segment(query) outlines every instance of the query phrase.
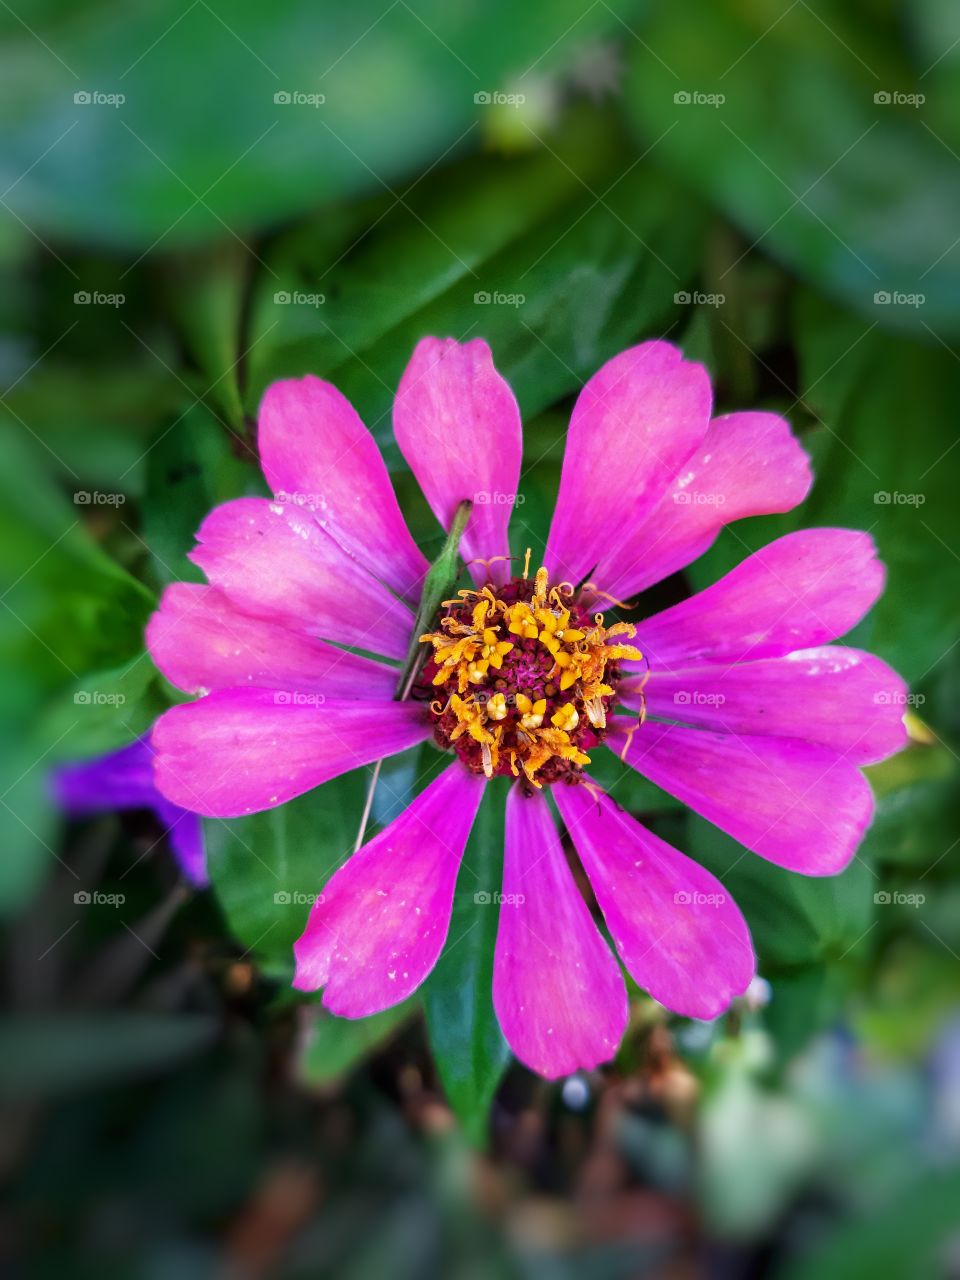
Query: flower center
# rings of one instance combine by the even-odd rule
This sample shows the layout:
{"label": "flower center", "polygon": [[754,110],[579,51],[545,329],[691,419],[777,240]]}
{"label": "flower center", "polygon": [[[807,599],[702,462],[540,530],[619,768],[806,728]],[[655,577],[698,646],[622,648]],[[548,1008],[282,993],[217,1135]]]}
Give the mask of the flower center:
{"label": "flower center", "polygon": [[634,637],[636,628],[625,622],[606,627],[602,614],[591,615],[578,601],[570,583],[549,587],[547,570],[541,567],[532,581],[525,574],[503,586],[460,591],[456,600],[445,601],[437,630],[419,637],[432,648],[413,695],[429,698],[435,739],[443,749],[452,749],[474,773],[522,776],[535,788],[561,780],[576,782],[591,758],[585,753],[604,737],[608,713],[619,679],[618,660],[642,658],[636,647],[610,641],[618,636]]}

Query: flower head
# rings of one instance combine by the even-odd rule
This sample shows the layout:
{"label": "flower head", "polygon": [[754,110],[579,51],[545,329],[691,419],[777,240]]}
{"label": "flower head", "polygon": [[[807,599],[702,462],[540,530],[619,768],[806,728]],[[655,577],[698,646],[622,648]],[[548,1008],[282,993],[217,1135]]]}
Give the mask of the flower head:
{"label": "flower head", "polygon": [[[872,814],[872,795],[859,767],[901,747],[903,682],[876,657],[830,644],[859,621],[882,590],[883,576],[868,535],[832,528],[791,533],[755,553],[709,588],[650,616],[611,621],[609,611],[694,561],[729,521],[796,507],[811,485],[808,461],[783,419],[765,412],[712,416],[707,373],[666,342],[646,342],[611,359],[581,390],[570,422],[557,505],[541,567],[511,557],[507,525],[521,475],[521,426],[516,401],[483,342],[425,339],[416,347],[393,406],[396,440],[443,528],[472,501],[460,547],[474,584],[446,600],[426,626],[414,626],[427,564],[406,528],[379,453],[353,409],[333,387],[312,377],[272,385],[260,409],[259,450],[275,500],[243,499],[220,506],[202,523],[194,556],[210,584],[170,586],[147,632],[153,659],[174,684],[200,698],[167,711],[154,729],[157,785],[170,801],[197,812],[228,817],[276,806],[339,774],[433,738],[451,762],[393,823],[358,850],[328,881],[295,948],[298,988],[323,990],[326,1007],[343,1016],[362,1017],[407,998],[427,977],[444,945],[461,857],[488,778],[513,778],[507,806],[503,893],[494,965],[493,1001],[505,1036],[521,1060],[551,1078],[611,1058],[626,1026],[627,1000],[621,969],[576,886],[544,793],[551,792],[620,959],[636,981],[670,1009],[699,1018],[714,1017],[748,987],[756,968],[747,925],[720,881],[623,812],[588,776],[596,752],[609,750],[763,858],[804,874],[835,875],[849,862]],[[419,647],[423,661],[400,697],[396,661]]]}

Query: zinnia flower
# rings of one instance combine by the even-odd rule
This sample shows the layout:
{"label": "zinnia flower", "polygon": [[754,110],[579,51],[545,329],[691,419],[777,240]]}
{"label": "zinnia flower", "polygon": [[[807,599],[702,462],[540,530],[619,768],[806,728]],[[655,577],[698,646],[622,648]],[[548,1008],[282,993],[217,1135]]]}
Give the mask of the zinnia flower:
{"label": "zinnia flower", "polygon": [[176,806],[159,793],[154,783],[151,745],[147,738],[140,738],[124,747],[91,760],[60,766],[53,772],[52,779],[55,800],[69,817],[78,818],[97,813],[141,809],[151,811],[159,821],[184,876],[196,887],[204,887],[209,883],[201,822],[195,813]]}
{"label": "zinnia flower", "polygon": [[192,556],[211,584],[170,586],[147,632],[155,663],[180,689],[204,695],[161,716],[154,733],[158,787],[175,805],[225,818],[277,806],[337,775],[434,738],[452,762],[387,828],[357,851],[327,882],[296,948],[296,987],[319,990],[333,1014],[366,1016],[408,998],[431,972],[445,942],[460,861],[488,777],[512,776],[492,999],[505,1037],[521,1061],[550,1078],[612,1058],[629,1012],[622,971],[574,882],[546,796],[550,790],[621,960],[640,986],[679,1015],[718,1016],[754,977],[755,961],[747,924],[716,878],[646,829],[589,780],[590,759],[608,749],[753,852],[796,873],[831,876],[845,868],[870,821],[873,797],[860,768],[902,746],[903,682],[875,656],[829,645],[861,619],[882,590],[883,572],[867,534],[827,528],[791,533],[747,558],[713,586],[636,623],[606,622],[603,612],[692,563],[731,519],[790,510],[812,483],[807,459],[782,418],[761,411],[711,417],[711,388],[706,371],[665,341],[644,342],[609,361],[581,390],[570,423],[557,503],[542,568],[511,557],[507,527],[522,468],[520,411],[485,342],[425,339],[417,346],[393,404],[396,440],[435,515],[447,531],[465,499],[473,502],[460,547],[475,585],[447,603],[417,638],[426,656],[407,699],[398,699],[396,666],[407,653],[427,563],[407,531],[377,446],[350,405],[334,387],[313,377],[276,383],[265,393],[259,421],[260,459],[275,499],[245,498],[223,504],[205,518]]}

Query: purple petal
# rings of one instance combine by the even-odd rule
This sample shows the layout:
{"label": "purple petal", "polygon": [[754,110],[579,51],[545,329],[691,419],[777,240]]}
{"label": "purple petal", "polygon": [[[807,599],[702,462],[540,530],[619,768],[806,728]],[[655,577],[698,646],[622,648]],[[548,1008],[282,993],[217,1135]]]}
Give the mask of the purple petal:
{"label": "purple petal", "polygon": [[551,1079],[610,1060],[614,1056],[626,1026],[628,1009],[625,986],[618,966],[575,885],[546,802],[540,793],[527,797],[516,785],[508,796],[503,891],[494,961],[493,1001],[502,1032],[518,1058],[536,1072]]}
{"label": "purple petal", "polygon": [[[521,417],[512,390],[495,369],[488,344],[478,338],[461,345],[453,339],[424,338],[419,342],[401,380],[394,404],[394,431],[399,446],[438,521],[448,531],[459,502],[469,498],[474,505],[460,546],[466,561],[510,556],[507,529],[519,480],[522,449]],[[490,580],[504,582],[511,576],[508,559],[486,568],[478,563],[469,567],[477,585]]]}
{"label": "purple petal", "polygon": [[172,803],[207,816],[234,817],[276,807],[342,773],[396,753],[427,739],[432,731],[421,706],[409,702],[342,700],[299,701],[285,693],[248,689],[219,691],[192,703],[173,707],[160,717],[153,729],[156,785]]}
{"label": "purple petal", "polygon": [[313,509],[318,522],[350,555],[398,594],[417,602],[429,564],[409,534],[377,445],[348,400],[331,384],[309,375],[302,378],[277,381],[267,388],[260,406],[258,441],[264,473],[275,496]]}
{"label": "purple petal", "polygon": [[[796,738],[834,748],[857,766],[881,760],[906,746],[907,737],[902,715],[907,705],[907,686],[883,661],[863,651],[835,646],[800,651],[781,657],[734,665],[705,664],[674,671],[652,670],[642,689],[650,717],[731,733]],[[618,692],[624,706],[640,709],[639,680],[624,680]]]}
{"label": "purple petal", "polygon": [[[808,875],[833,875],[843,870],[853,856],[872,817],[873,799],[869,784],[855,766],[831,748],[793,739],[718,733],[647,721],[634,735],[625,757],[627,763],[751,850],[782,867]],[[607,745],[619,753],[625,740],[621,725],[615,722]]]}
{"label": "purple petal", "polygon": [[651,996],[679,1015],[704,1019],[716,1018],[747,987],[755,973],[755,958],[746,921],[720,881],[696,863],[648,831],[596,787],[555,787],[556,801],[626,969]]}
{"label": "purple petal", "polygon": [[810,529],[789,534],[759,550],[709,588],[639,623],[636,643],[652,666],[667,668],[691,666],[694,660],[729,663],[778,656],[827,643],[851,629],[866,613],[882,591],[885,570],[876,558],[874,544],[868,534],[844,529]]}
{"label": "purple petal", "polygon": [[164,827],[172,850],[186,878],[198,888],[209,884],[202,826],[197,816],[167,801],[156,788],[153,769],[153,751],[147,738],[142,738],[118,750],[90,761],[60,767],[53,774],[54,791],[59,804],[71,816],[76,817],[91,813],[141,808],[152,810]]}
{"label": "purple petal", "polygon": [[325,987],[323,1002],[335,1015],[353,1018],[365,1017],[403,1001],[420,986],[436,964],[448,932],[456,880],[466,843],[483,793],[484,781],[455,761],[394,822],[351,857],[328,881],[310,916],[305,932],[294,946],[297,968],[294,985],[303,991]]}
{"label": "purple petal", "polygon": [[683,465],[665,494],[648,510],[640,512],[637,524],[621,529],[614,546],[608,549],[593,575],[600,588],[614,596],[625,600],[695,561],[710,547],[723,525],[750,516],[790,511],[805,498],[813,481],[809,461],[784,418],[765,412],[741,412],[714,418],[700,448]]}
{"label": "purple petal", "polygon": [[315,636],[396,658],[405,657],[413,626],[413,614],[383,586],[365,571],[322,529],[309,511],[259,498],[237,498],[210,511],[197,534],[199,544],[189,557],[202,568],[212,584],[222,590],[242,612]]}
{"label": "purple petal", "polygon": [[166,588],[159,609],[151,617],[145,635],[153,662],[174,685],[192,694],[245,686],[366,699],[390,698],[397,686],[398,670],[356,655],[273,621],[242,614],[218,588],[196,584],[174,583]]}
{"label": "purple petal", "polygon": [[712,394],[708,375],[701,365],[684,361],[681,351],[667,342],[650,341],[624,351],[606,363],[582,388],[571,416],[556,507],[548,539],[545,562],[553,578],[580,582],[612,546],[619,544],[625,530],[659,500],[681,466],[702,441],[709,424]]}

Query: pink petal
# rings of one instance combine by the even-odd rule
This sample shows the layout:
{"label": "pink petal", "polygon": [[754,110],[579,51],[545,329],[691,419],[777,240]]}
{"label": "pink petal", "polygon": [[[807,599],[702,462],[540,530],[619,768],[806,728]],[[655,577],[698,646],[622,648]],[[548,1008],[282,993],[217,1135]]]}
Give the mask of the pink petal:
{"label": "pink petal", "polygon": [[398,670],[343,650],[266,619],[252,618],[238,611],[218,588],[196,584],[174,583],[166,588],[159,609],[152,615],[146,630],[147,645],[155,664],[175,686],[191,693],[246,686],[302,692],[322,692],[329,696],[389,700],[396,689]]}
{"label": "pink petal", "polygon": [[158,719],[153,731],[156,785],[163,795],[180,807],[212,817],[232,817],[276,807],[342,773],[403,750],[427,739],[432,732],[421,707],[410,702],[337,700],[313,694],[315,701],[303,702],[284,692],[254,689],[217,691],[199,700],[171,708]]}
{"label": "pink petal", "polygon": [[600,589],[625,600],[693,562],[710,547],[723,525],[750,516],[790,511],[806,497],[813,479],[807,455],[795,439],[786,420],[772,413],[741,411],[714,419],[698,451],[684,463],[667,492],[620,537],[614,547],[609,547],[593,575]]}
{"label": "pink petal", "polygon": [[[907,745],[903,716],[907,701],[907,686],[883,661],[860,650],[829,646],[738,665],[705,664],[674,671],[652,670],[643,691],[650,716],[723,732],[796,738],[834,748],[858,766],[883,759]],[[617,691],[625,706],[639,710],[640,701],[635,682],[626,680]]]}
{"label": "pink petal", "polygon": [[573,880],[545,799],[539,794],[527,797],[515,786],[508,796],[503,891],[494,961],[493,1001],[501,1028],[515,1055],[531,1069],[550,1079],[611,1060],[625,1030],[628,1012],[625,985],[615,959],[598,930]]}
{"label": "pink petal", "polygon": [[[873,797],[867,780],[844,756],[829,748],[793,739],[718,733],[647,721],[635,734],[624,759],[634,768],[747,847],[772,862],[805,875],[833,875],[842,870],[852,858],[872,817]],[[607,742],[615,752],[622,750],[625,737],[617,725]]]}
{"label": "pink petal", "polygon": [[323,1002],[335,1015],[359,1019],[403,1001],[423,983],[437,961],[448,932],[456,880],[466,843],[483,793],[484,781],[455,761],[394,822],[351,857],[330,879],[312,910],[306,930],[294,947],[297,969],[294,985],[303,991],[326,987]]}
{"label": "pink petal", "polygon": [[749,985],[756,967],[750,935],[743,916],[721,882],[695,862],[651,833],[595,787],[557,787],[553,793],[626,969],[653,998],[680,1015],[704,1019],[716,1018]]}
{"label": "pink petal", "polygon": [[428,563],[414,542],[403,519],[389,476],[375,441],[347,399],[331,384],[309,375],[302,378],[275,382],[266,390],[260,406],[258,441],[264,473],[273,493],[283,500],[307,506],[315,512],[317,521],[347,552],[400,595],[418,601]]}
{"label": "pink petal", "polygon": [[572,411],[557,502],[544,559],[552,577],[577,582],[586,577],[611,546],[619,544],[625,530],[659,500],[680,467],[701,442],[709,425],[711,398],[710,380],[703,366],[683,360],[681,351],[667,342],[651,341],[626,350],[607,362],[583,387]]}
{"label": "pink petal", "polygon": [[782,656],[799,649],[818,646],[845,634],[863,617],[883,590],[884,572],[869,534],[849,530],[822,528],[790,533],[751,555],[718,582],[686,600],[639,623],[636,644],[653,666],[672,668],[691,665],[693,661],[732,662]]}
{"label": "pink petal", "polygon": [[[394,405],[395,437],[431,508],[445,530],[449,530],[457,505],[466,498],[475,503],[460,547],[465,560],[510,557],[507,529],[519,481],[522,447],[520,412],[508,383],[496,372],[488,345],[478,338],[462,345],[454,340],[425,337],[419,342],[401,380]],[[486,567],[472,564],[471,573],[476,583],[507,581],[512,574],[508,560]]]}
{"label": "pink petal", "polygon": [[405,655],[412,633],[413,615],[397,598],[354,562],[305,510],[256,498],[241,498],[223,504],[209,513],[198,532],[198,545],[189,557],[203,569],[211,583],[221,589],[242,612],[267,619],[303,633],[400,659]]}

